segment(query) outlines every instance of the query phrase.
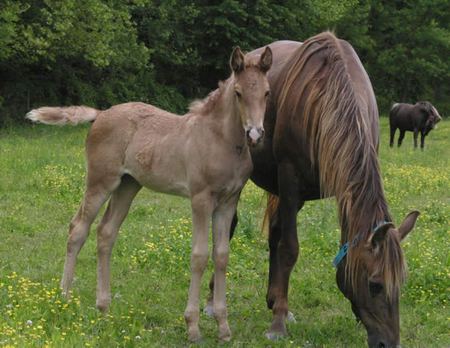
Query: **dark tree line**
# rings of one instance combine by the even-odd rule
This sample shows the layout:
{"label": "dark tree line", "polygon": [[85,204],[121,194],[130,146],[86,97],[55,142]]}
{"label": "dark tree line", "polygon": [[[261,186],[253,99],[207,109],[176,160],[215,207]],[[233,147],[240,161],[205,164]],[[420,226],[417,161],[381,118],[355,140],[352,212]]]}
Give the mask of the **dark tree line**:
{"label": "dark tree line", "polygon": [[287,0],[283,1],[257,0],[238,1],[140,0],[3,0],[0,4],[0,124],[23,119],[24,113],[33,106],[83,104],[104,108],[125,101],[138,100],[148,102],[176,112],[183,112],[190,99],[203,96],[228,74],[228,58],[233,46],[238,45],[246,51],[280,39],[303,40],[323,30],[332,29],[340,37],[350,41],[357,51],[373,82],[381,111],[385,113],[393,101],[414,102],[419,99],[430,100],[444,116],[450,111],[450,12],[447,0],[359,0]]}

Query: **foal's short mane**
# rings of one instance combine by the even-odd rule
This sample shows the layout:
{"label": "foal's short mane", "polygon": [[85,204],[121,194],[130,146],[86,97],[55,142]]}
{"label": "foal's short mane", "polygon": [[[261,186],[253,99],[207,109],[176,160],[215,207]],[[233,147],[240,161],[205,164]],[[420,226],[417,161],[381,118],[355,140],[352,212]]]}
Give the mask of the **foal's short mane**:
{"label": "foal's short mane", "polygon": [[[324,32],[308,40],[294,53],[278,100],[280,114],[294,111],[298,115],[305,143],[314,170],[320,173],[321,192],[324,196],[335,195],[338,203],[340,223],[342,228],[341,243],[357,241],[356,245],[350,248],[347,257],[347,271],[355,291],[357,287],[356,281],[363,265],[361,255],[374,225],[384,220],[392,221],[385,200],[377,155],[378,147],[378,112],[375,101],[367,100],[366,94],[370,96],[371,88],[370,82],[367,77],[367,87],[370,93],[356,89],[351,77],[351,68],[347,63],[348,59],[358,59],[348,55],[345,45],[330,32]],[[404,278],[405,270],[402,251],[396,234],[390,230],[379,256],[378,270],[384,279],[388,297],[398,288]]]}
{"label": "foal's short mane", "polygon": [[208,96],[203,99],[195,100],[189,105],[189,113],[205,115],[209,114],[213,110],[215,109],[218,102],[221,98],[223,94],[225,88],[224,84],[228,83],[228,80],[224,82],[220,81],[217,89],[209,93]]}
{"label": "foal's short mane", "polygon": [[[232,81],[234,77],[234,72],[228,79],[224,81],[220,81],[217,89],[209,93],[207,97],[203,99],[195,100],[189,105],[189,113],[199,114],[203,115],[207,115],[211,113],[216,107],[218,103],[221,99],[228,85]],[[245,63],[245,69],[258,68],[259,70],[259,55],[250,57],[246,55],[244,65]]]}

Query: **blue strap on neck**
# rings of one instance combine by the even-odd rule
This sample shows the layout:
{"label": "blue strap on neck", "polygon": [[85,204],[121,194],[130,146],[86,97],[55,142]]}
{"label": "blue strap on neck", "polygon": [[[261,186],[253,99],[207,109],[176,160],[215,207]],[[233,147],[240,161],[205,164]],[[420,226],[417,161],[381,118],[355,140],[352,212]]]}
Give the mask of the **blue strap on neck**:
{"label": "blue strap on neck", "polygon": [[[335,269],[344,258],[347,255],[349,247],[349,242],[345,242],[341,247],[338,253],[334,259],[333,262]],[[384,220],[376,225],[373,229],[372,233],[376,233],[379,229],[385,225],[391,223],[389,222]],[[352,246],[356,245],[358,241],[358,236],[356,236],[352,243]]]}

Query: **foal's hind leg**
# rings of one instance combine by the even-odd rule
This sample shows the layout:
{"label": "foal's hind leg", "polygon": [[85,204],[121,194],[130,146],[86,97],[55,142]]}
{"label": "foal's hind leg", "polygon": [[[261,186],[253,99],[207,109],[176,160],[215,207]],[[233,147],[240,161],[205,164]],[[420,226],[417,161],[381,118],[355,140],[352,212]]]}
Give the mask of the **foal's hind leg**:
{"label": "foal's hind leg", "polygon": [[127,175],[122,178],[121,185],[113,192],[106,211],[97,229],[97,255],[98,259],[97,280],[97,297],[96,304],[98,309],[102,311],[106,311],[111,303],[110,284],[110,260],[112,249],[116,239],[120,226],[128,213],[129,209],[134,198],[141,188],[141,186],[135,179]]}
{"label": "foal's hind leg", "polygon": [[[77,213],[70,223],[66,257],[63,276],[61,283],[61,287],[64,295],[68,296],[71,285],[73,280],[76,261],[79,252],[86,240],[89,233],[89,229],[99,210],[110,194],[110,190],[106,189],[104,185],[100,184],[89,184],[89,178],[88,183],[82,203]],[[115,183],[111,183],[109,186],[113,188]]]}

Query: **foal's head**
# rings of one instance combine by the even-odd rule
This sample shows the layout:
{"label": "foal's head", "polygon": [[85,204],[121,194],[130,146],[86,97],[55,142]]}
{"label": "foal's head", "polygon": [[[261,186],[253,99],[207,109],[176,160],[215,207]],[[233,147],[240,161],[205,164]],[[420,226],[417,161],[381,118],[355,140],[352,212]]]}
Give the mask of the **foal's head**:
{"label": "foal's head", "polygon": [[264,133],[263,125],[267,102],[269,94],[269,85],[266,74],[272,64],[272,52],[270,48],[266,47],[263,53],[258,57],[251,57],[243,54],[238,46],[233,51],[230,60],[230,65],[233,72],[232,78],[232,82],[234,89],[234,102],[240,115],[241,120],[247,139],[248,145],[254,146],[262,140]]}
{"label": "foal's head", "polygon": [[415,211],[409,214],[397,230],[392,223],[386,223],[371,233],[367,241],[362,241],[352,257],[357,260],[344,259],[338,266],[336,275],[338,287],[351,302],[353,311],[358,321],[362,322],[367,330],[369,347],[376,348],[399,347],[399,303],[400,287],[406,275],[406,268],[400,243],[413,228],[419,213]]}

